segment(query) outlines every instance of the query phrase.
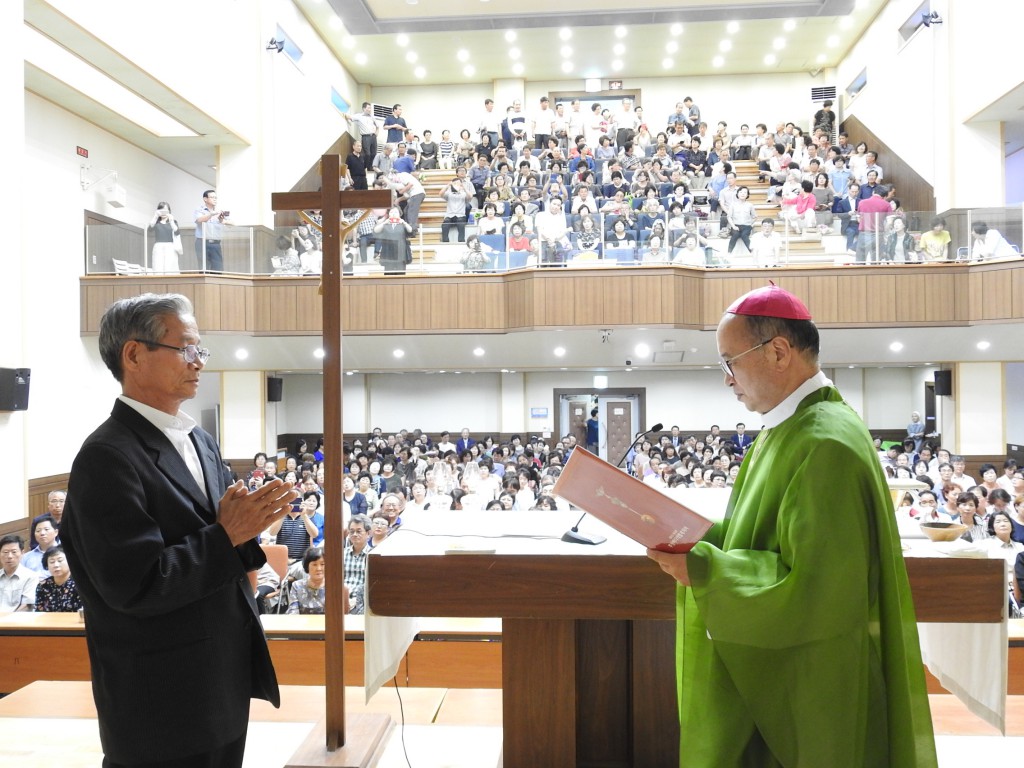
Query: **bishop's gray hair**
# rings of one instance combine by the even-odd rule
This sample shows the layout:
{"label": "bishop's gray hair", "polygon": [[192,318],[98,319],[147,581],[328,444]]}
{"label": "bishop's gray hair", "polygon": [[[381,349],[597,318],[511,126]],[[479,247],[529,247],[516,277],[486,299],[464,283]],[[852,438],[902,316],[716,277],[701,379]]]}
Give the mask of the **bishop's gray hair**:
{"label": "bishop's gray hair", "polygon": [[189,298],[179,294],[160,294],[146,293],[137,296],[120,299],[108,308],[101,318],[99,334],[99,349],[102,360],[118,382],[123,382],[123,371],[121,363],[121,354],[125,343],[137,339],[156,341],[163,339],[167,330],[164,318],[168,315],[192,319],[193,308]]}

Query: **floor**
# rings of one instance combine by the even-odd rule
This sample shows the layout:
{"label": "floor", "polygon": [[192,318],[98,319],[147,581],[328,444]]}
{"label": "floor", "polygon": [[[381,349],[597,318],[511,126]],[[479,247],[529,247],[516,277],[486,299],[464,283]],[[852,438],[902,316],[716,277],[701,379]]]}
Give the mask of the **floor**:
{"label": "floor", "polygon": [[[350,689],[346,698],[346,711],[390,713],[396,724],[377,766],[381,768],[482,768],[501,765],[501,690],[403,689],[402,700],[406,724],[404,731],[397,724],[402,720],[399,701],[394,688],[385,688],[366,704],[361,689]],[[100,752],[88,683],[40,682],[0,700],[0,765],[16,767],[53,764],[68,768],[96,768],[100,763]],[[1009,697],[1006,738],[972,714],[951,695],[930,696],[941,768],[970,768],[990,764],[1017,765],[1024,750],[1024,696]],[[323,712],[323,688],[287,686],[282,688],[282,707],[278,711],[263,702],[253,702],[245,768],[282,768]],[[45,717],[24,716],[20,713],[45,714]]]}

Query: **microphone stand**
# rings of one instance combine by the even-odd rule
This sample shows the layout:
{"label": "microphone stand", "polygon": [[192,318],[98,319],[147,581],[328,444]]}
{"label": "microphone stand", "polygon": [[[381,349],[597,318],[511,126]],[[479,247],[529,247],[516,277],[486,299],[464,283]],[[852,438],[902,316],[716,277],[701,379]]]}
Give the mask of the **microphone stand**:
{"label": "microphone stand", "polygon": [[[574,526],[564,533],[561,540],[565,542],[583,544],[596,545],[602,543],[608,539],[597,534],[587,534],[579,531],[579,525],[588,512],[584,512]],[[662,429],[664,424],[658,423],[648,431],[640,433],[615,465],[617,468],[621,466],[631,450],[643,439],[649,435]],[[578,446],[575,450],[579,450]]]}

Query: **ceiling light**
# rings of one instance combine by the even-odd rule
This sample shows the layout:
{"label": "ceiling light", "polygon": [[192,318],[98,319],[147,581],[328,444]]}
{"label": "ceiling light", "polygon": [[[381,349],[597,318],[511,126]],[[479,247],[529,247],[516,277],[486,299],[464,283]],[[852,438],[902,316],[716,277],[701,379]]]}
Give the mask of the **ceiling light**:
{"label": "ceiling light", "polygon": [[572,30],[568,28],[562,28],[559,32],[559,36],[561,40],[566,41],[572,38]]}
{"label": "ceiling light", "polygon": [[900,352],[903,348],[903,343],[896,341],[890,344],[889,347],[890,351],[895,352]]}
{"label": "ceiling light", "polygon": [[409,63],[414,63],[417,61],[418,57],[415,51],[408,51],[405,56],[406,61]]}
{"label": "ceiling light", "polygon": [[981,351],[985,351],[989,349],[992,343],[982,340],[984,341],[979,341],[976,345],[977,349]]}
{"label": "ceiling light", "polygon": [[393,355],[396,359],[400,359],[404,357],[405,353],[403,349],[398,348],[398,349],[393,350]]}
{"label": "ceiling light", "polygon": [[417,66],[414,70],[414,76],[419,79],[423,79],[426,75],[426,69],[422,66]]}
{"label": "ceiling light", "polygon": [[615,59],[611,62],[611,66],[614,71],[619,71],[623,68],[624,64],[621,59]]}
{"label": "ceiling light", "polygon": [[508,54],[510,58],[514,60],[518,60],[521,56],[521,52],[519,48],[513,47],[508,50]]}
{"label": "ceiling light", "polygon": [[671,41],[666,44],[665,48],[666,52],[671,54],[675,53],[678,49],[678,45],[675,41]]}
{"label": "ceiling light", "polygon": [[368,60],[367,54],[363,53],[364,52],[360,52],[356,54],[355,59],[356,63],[362,66],[363,65],[367,64]]}
{"label": "ceiling light", "polygon": [[650,355],[650,347],[644,343],[640,343],[634,348],[634,352],[637,357],[644,358]]}
{"label": "ceiling light", "polygon": [[409,43],[409,38],[407,34],[401,33],[396,36],[396,42],[398,46],[402,47],[406,47]]}
{"label": "ceiling light", "polygon": [[330,17],[328,23],[331,28],[335,30],[340,30],[343,26],[341,19],[335,15]]}
{"label": "ceiling light", "polygon": [[313,356],[318,359],[323,359],[326,354],[325,350],[322,348],[318,348],[313,351]]}
{"label": "ceiling light", "polygon": [[828,60],[826,54],[819,54],[816,58],[816,62],[820,64],[824,63]]}
{"label": "ceiling light", "polygon": [[738,32],[740,28],[739,21],[730,21],[727,25],[726,29],[729,34],[734,34]]}
{"label": "ceiling light", "polygon": [[481,347],[477,347],[473,349],[473,354],[478,357],[480,357],[484,355],[485,354],[485,350]]}
{"label": "ceiling light", "polygon": [[248,349],[240,348],[235,351],[235,356],[237,360],[241,361],[246,360],[249,356]]}
{"label": "ceiling light", "polygon": [[514,74],[518,75],[522,75],[524,72],[524,64],[518,62],[513,65],[512,70]]}
{"label": "ceiling light", "polygon": [[564,58],[568,58],[572,55],[573,49],[569,46],[562,46],[560,50],[560,55]]}
{"label": "ceiling light", "polygon": [[567,73],[572,71],[573,67],[573,63],[567,60],[562,62],[561,68],[563,72]]}
{"label": "ceiling light", "polygon": [[475,68],[472,64],[468,64],[463,68],[463,72],[466,77],[472,77],[475,73]]}
{"label": "ceiling light", "polygon": [[674,62],[672,58],[667,57],[662,60],[662,67],[667,70],[672,68],[674,66]]}
{"label": "ceiling light", "polygon": [[553,349],[553,353],[558,357],[563,357],[566,353],[566,349],[560,346]]}
{"label": "ceiling light", "polygon": [[713,58],[712,62],[712,66],[716,68],[721,68],[724,64],[724,57],[718,55]]}
{"label": "ceiling light", "polygon": [[614,32],[615,36],[621,39],[625,37],[628,33],[627,27],[622,26],[616,27]]}
{"label": "ceiling light", "polygon": [[457,53],[457,59],[461,62],[465,62],[469,60],[470,55],[467,49],[460,49]]}
{"label": "ceiling light", "polygon": [[724,53],[730,51],[732,47],[732,41],[728,39],[723,39],[719,44],[719,50]]}
{"label": "ceiling light", "polygon": [[781,36],[774,38],[772,45],[775,50],[783,50],[786,46],[786,38]]}
{"label": "ceiling light", "polygon": [[356,372],[354,371],[347,371],[346,374],[347,376],[351,376]]}
{"label": "ceiling light", "polygon": [[625,54],[626,49],[625,45],[621,43],[618,43],[613,46],[613,53],[617,56],[621,56]]}
{"label": "ceiling light", "polygon": [[826,40],[826,45],[830,48],[834,48],[838,46],[839,42],[839,37],[836,35],[830,35]]}
{"label": "ceiling light", "polygon": [[24,60],[68,85],[76,91],[101,104],[158,137],[181,136],[195,137],[196,133],[119,83],[26,24],[22,41]]}
{"label": "ceiling light", "polygon": [[775,54],[767,54],[764,58],[764,64],[767,66],[774,66],[777,60]]}
{"label": "ceiling light", "polygon": [[508,42],[514,42],[517,38],[517,33],[513,30],[507,30],[504,35],[504,39]]}
{"label": "ceiling light", "polygon": [[683,25],[680,23],[676,23],[671,25],[670,30],[670,34],[674,36],[678,36],[682,34],[683,30]]}

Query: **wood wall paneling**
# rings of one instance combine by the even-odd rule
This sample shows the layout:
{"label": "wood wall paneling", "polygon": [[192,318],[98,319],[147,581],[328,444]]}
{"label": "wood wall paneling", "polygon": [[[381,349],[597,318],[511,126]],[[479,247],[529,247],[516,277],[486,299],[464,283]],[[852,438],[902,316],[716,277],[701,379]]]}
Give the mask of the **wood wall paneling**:
{"label": "wood wall paneling", "polygon": [[459,288],[457,283],[447,282],[429,284],[430,328],[440,329],[458,326],[461,321],[461,309],[458,304]]}
{"label": "wood wall paneling", "polygon": [[403,329],[410,331],[429,331],[432,327],[431,304],[431,285],[422,281],[405,285],[403,306],[404,312],[404,318]]}
{"label": "wood wall paneling", "polygon": [[301,284],[296,287],[296,330],[317,333],[322,333],[323,301],[318,292],[319,286],[318,281]]}
{"label": "wood wall paneling", "polygon": [[605,275],[586,276],[580,275],[574,281],[575,285],[574,306],[574,326],[600,326],[605,323],[606,311],[606,305],[603,287],[608,282]]}

